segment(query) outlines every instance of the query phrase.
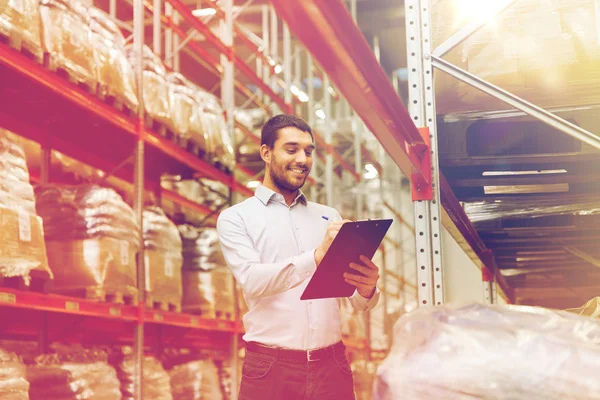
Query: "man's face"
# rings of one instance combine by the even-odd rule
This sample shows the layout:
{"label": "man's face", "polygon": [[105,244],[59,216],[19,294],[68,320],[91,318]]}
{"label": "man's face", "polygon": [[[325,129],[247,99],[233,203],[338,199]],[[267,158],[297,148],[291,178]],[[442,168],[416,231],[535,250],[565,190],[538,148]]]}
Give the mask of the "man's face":
{"label": "man's face", "polygon": [[291,192],[295,192],[303,186],[310,172],[313,161],[313,152],[315,147],[310,134],[294,127],[287,127],[279,130],[277,139],[274,144],[273,149],[269,149],[270,154],[270,158],[266,160],[269,174],[272,181],[279,189]]}

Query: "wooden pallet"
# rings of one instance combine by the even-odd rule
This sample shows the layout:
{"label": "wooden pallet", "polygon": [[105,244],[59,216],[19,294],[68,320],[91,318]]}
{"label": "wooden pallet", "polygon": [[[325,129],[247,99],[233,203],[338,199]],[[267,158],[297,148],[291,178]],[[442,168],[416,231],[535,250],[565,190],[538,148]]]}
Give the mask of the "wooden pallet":
{"label": "wooden pallet", "polygon": [[31,49],[24,43],[22,33],[17,31],[13,31],[7,34],[0,32],[0,42],[4,43],[8,45],[28,58],[34,61],[39,64],[43,64],[44,59],[43,52],[40,48],[36,55]]}
{"label": "wooden pallet", "polygon": [[116,109],[129,118],[136,118],[137,112],[134,105],[130,104],[127,100],[117,96],[109,94],[109,90],[102,85],[98,84],[96,96],[103,102],[108,105]]}
{"label": "wooden pallet", "polygon": [[232,171],[226,166],[221,163],[222,162],[216,161],[214,164],[214,166],[228,175],[232,175]]}
{"label": "wooden pallet", "polygon": [[177,144],[182,148],[188,152],[193,154],[197,157],[201,159],[205,160],[206,154],[205,147],[201,146],[195,141],[188,138],[180,137],[182,136],[177,136]]}
{"label": "wooden pallet", "polygon": [[92,288],[79,288],[81,289],[65,290],[56,290],[55,293],[68,296],[80,298],[92,301],[111,303],[115,304],[134,305],[138,305],[137,296],[127,295],[121,292],[115,291],[105,292],[107,291],[102,291]]}
{"label": "wooden pallet", "polygon": [[61,65],[49,54],[45,52],[43,63],[44,67],[53,72],[59,76],[69,81],[75,85],[79,87],[91,95],[96,95],[97,91],[97,83],[91,79],[84,81],[77,77],[70,71],[62,65]]}
{"label": "wooden pallet", "polygon": [[216,319],[216,313],[214,309],[201,306],[187,306],[183,308],[183,312],[199,316],[199,317],[207,319]]}
{"label": "wooden pallet", "polygon": [[150,129],[158,134],[163,137],[171,141],[177,145],[177,136],[166,124],[162,122],[157,120],[150,115],[146,114],[144,120],[146,128]]}
{"label": "wooden pallet", "polygon": [[177,312],[181,312],[181,303],[175,302],[169,299],[165,299],[157,298],[147,293],[146,295],[145,304],[147,308],[164,311]]}
{"label": "wooden pallet", "polygon": [[47,271],[34,270],[29,273],[29,285],[27,285],[27,281],[23,276],[5,277],[0,276],[0,287],[10,288],[18,290],[44,293],[48,293],[51,289],[52,281]]}
{"label": "wooden pallet", "polygon": [[235,318],[235,316],[233,312],[228,311],[224,311],[216,310],[215,313],[216,319],[220,319],[224,320],[233,321]]}

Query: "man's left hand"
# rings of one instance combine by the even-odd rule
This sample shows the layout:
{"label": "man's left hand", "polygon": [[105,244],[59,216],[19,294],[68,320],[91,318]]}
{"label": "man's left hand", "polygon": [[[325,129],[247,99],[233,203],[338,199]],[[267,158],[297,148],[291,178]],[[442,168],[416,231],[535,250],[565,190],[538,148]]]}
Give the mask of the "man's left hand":
{"label": "man's left hand", "polygon": [[363,274],[364,276],[352,273],[345,273],[344,276],[346,282],[356,287],[359,294],[365,298],[370,298],[374,295],[376,286],[379,278],[379,268],[368,258],[362,255],[360,255],[360,261],[364,264],[350,263],[349,267]]}

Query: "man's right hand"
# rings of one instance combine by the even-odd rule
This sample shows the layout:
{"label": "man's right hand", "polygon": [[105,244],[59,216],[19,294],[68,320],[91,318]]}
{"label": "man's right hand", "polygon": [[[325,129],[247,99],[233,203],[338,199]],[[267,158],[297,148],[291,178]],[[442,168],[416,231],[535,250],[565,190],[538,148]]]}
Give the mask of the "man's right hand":
{"label": "man's right hand", "polygon": [[331,244],[337,235],[343,224],[353,221],[347,220],[338,221],[329,223],[323,242],[315,249],[314,257],[317,267],[319,266]]}

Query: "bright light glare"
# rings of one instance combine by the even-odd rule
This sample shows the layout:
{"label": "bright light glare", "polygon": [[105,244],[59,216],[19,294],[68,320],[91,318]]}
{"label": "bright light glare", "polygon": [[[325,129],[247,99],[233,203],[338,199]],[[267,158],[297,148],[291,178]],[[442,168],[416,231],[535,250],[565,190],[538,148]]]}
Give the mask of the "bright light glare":
{"label": "bright light glare", "polygon": [[378,176],[378,172],[377,170],[372,164],[368,163],[366,165],[365,163],[365,168],[367,171],[367,172],[363,174],[364,179],[368,180],[373,179],[374,179]]}
{"label": "bright light glare", "polygon": [[309,97],[308,96],[305,92],[301,91],[300,92],[298,95],[298,99],[302,102],[305,103],[309,101]]}
{"label": "bright light glare", "polygon": [[300,90],[297,86],[293,85],[291,85],[290,90],[294,96],[298,96],[300,92]]}
{"label": "bright light glare", "polygon": [[196,17],[206,17],[211,16],[216,14],[216,9],[212,8],[205,8],[201,9],[196,9],[192,11],[192,14]]}
{"label": "bright light glare", "polygon": [[315,114],[321,119],[325,119],[326,117],[326,116],[323,110],[320,109],[315,112]]}
{"label": "bright light glare", "polygon": [[282,66],[278,64],[276,66],[275,64],[274,70],[275,74],[280,74],[282,71]]}
{"label": "bright light glare", "polygon": [[499,5],[500,4],[505,3],[506,0],[456,0],[456,5],[460,22],[463,21],[487,20],[493,18]]}
{"label": "bright light glare", "polygon": [[538,170],[516,171],[487,171],[483,172],[483,176],[505,176],[526,175],[535,175],[556,174],[560,174],[567,173],[567,170],[563,169],[559,169],[555,170]]}
{"label": "bright light glare", "polygon": [[251,189],[253,189],[257,188],[260,184],[262,182],[255,180],[254,181],[250,181],[246,183],[246,186]]}

